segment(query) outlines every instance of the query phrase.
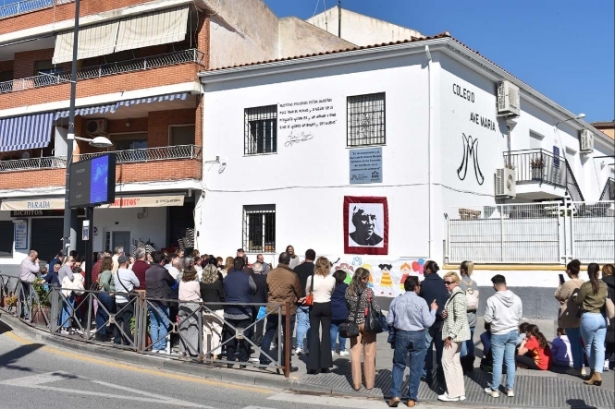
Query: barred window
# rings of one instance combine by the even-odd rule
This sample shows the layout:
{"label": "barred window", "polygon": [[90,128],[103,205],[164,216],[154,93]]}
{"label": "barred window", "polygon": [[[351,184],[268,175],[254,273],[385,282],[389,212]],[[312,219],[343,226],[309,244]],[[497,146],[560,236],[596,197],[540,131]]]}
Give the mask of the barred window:
{"label": "barred window", "polygon": [[244,110],[245,129],[244,146],[244,154],[249,155],[265,153],[273,153],[277,152],[277,105],[271,105],[262,107],[248,108]]}
{"label": "barred window", "polygon": [[276,222],[275,205],[251,205],[244,206],[243,229],[243,248],[248,252],[264,252],[271,253],[275,252],[275,230]]}
{"label": "barred window", "polygon": [[347,97],[347,146],[354,146],[386,144],[385,119],[385,92],[365,95]]}

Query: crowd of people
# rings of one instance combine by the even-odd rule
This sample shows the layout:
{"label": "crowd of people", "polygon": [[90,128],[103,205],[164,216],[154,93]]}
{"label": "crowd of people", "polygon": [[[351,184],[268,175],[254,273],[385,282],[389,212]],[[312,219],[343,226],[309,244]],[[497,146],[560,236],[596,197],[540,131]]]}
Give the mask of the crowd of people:
{"label": "crowd of people", "polygon": [[[251,264],[243,249],[238,249],[235,257],[224,258],[200,254],[196,249],[190,255],[137,249],[133,260],[120,246],[112,252],[101,252],[91,270],[93,289],[98,291],[96,315],[96,339],[109,342],[108,329],[113,326],[115,344],[132,344],[131,322],[135,305],[131,302],[135,289],[146,292],[152,353],[169,353],[176,342],[179,355],[195,357],[205,350],[209,359],[224,359],[229,367],[239,364],[242,369],[250,361],[266,366],[271,364],[271,346],[282,348],[282,366],[289,346],[277,337],[279,325],[284,332],[296,333],[294,355],[306,355],[307,374],[329,373],[333,365],[333,355],[350,356],[352,388],[372,389],[375,385],[377,332],[367,321],[372,313],[383,315],[373,290],[369,287],[370,272],[362,267],[355,270],[349,284],[345,270],[332,271],[332,262],[308,249],[302,262],[290,245],[280,254],[275,269],[259,254]],[[561,284],[554,295],[560,306],[558,335],[550,344],[537,325],[522,321],[523,301],[507,287],[505,276],[498,274],[491,279],[495,293],[487,299],[483,317],[485,330],[480,336],[484,351],[480,367],[493,375],[484,392],[497,399],[502,391],[508,397],[514,396],[516,367],[543,370],[559,368],[582,377],[585,364],[591,369],[584,382],[589,385],[602,385],[601,373],[610,367],[609,359],[615,350],[615,334],[607,316],[607,307],[615,301],[615,278],[612,265],[591,263],[587,266],[588,281],[580,280],[581,262],[573,259],[565,268],[569,279],[560,276]],[[446,402],[465,401],[464,373],[473,370],[475,358],[474,332],[476,327],[479,298],[478,285],[472,280],[473,262],[463,261],[458,272],[438,273],[440,269],[436,261],[430,260],[423,265],[424,280],[410,275],[404,282],[405,293],[393,299],[386,317],[382,316],[389,333],[388,340],[394,350],[390,406],[395,408],[402,400],[401,388],[406,367],[410,367],[409,388],[404,398],[410,408],[417,404],[420,381],[432,383],[434,375],[447,390],[437,398]],[[58,255],[46,269],[39,267],[38,256],[33,249],[21,265],[21,282],[32,283],[41,272],[44,283],[66,290],[59,322],[63,333],[69,333],[75,302],[84,290],[79,257]],[[349,322],[358,330],[349,339],[344,338]],[[170,338],[169,331],[176,324],[180,336]],[[500,390],[503,372],[507,374],[505,388]],[[259,356],[254,356],[253,344],[261,349]],[[109,314],[115,314],[114,326],[108,322]],[[292,372],[298,370],[289,363]]]}

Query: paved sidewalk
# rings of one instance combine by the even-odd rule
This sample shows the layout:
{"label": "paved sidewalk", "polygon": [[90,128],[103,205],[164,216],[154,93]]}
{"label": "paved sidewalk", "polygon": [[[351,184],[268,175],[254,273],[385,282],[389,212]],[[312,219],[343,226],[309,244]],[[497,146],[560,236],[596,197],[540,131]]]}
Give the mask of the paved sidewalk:
{"label": "paved sidewalk", "polygon": [[[122,351],[98,344],[87,344],[64,337],[52,336],[45,332],[35,329],[12,317],[5,315],[1,319],[19,332],[32,338],[61,347],[94,354],[100,359],[112,359],[220,380],[287,389],[296,393],[345,396],[366,399],[383,400],[389,397],[393,351],[386,341],[386,334],[379,334],[377,344],[377,372],[375,389],[369,391],[362,389],[356,393],[350,386],[350,362],[348,357],[334,356],[334,369],[330,374],[307,375],[305,364],[307,356],[292,356],[292,363],[300,369],[287,380],[283,376],[249,367],[243,370],[225,368],[176,360],[163,355],[151,356]],[[615,380],[613,371],[604,373],[602,387],[590,387],[583,384],[581,379],[548,371],[519,370],[517,376],[514,399],[503,395],[498,399],[493,399],[482,391],[490,380],[490,375],[477,369],[465,379],[467,400],[453,405],[463,407],[557,408],[583,408],[606,409],[615,407]],[[437,396],[441,391],[438,384],[429,386],[422,382],[419,393],[419,399],[424,402],[429,402],[433,405],[437,405]],[[551,339],[548,328],[550,322],[538,322],[547,338]],[[477,343],[477,357],[481,354],[480,343]],[[479,338],[480,332],[476,331],[475,338]]]}

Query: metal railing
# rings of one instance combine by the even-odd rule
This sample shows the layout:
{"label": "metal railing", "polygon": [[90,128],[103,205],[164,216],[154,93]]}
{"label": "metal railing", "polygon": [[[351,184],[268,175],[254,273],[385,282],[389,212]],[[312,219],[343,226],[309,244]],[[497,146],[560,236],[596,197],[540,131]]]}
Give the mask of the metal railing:
{"label": "metal railing", "polygon": [[600,263],[615,263],[615,201],[608,201],[596,202],[572,202],[576,211],[572,214],[571,221],[572,240],[571,249],[573,256],[585,263],[593,262]]}
{"label": "metal railing", "polygon": [[[34,11],[43,9],[53,7],[55,0],[24,0],[17,2],[0,6],[0,20],[5,18],[27,13]],[[58,0],[59,5],[60,1]]]}
{"label": "metal railing", "polygon": [[568,177],[566,183],[566,187],[568,194],[573,201],[578,202],[583,202],[584,198],[579,186],[573,173],[569,162],[566,159],[566,168],[568,173]]}
{"label": "metal railing", "polygon": [[615,200],[615,179],[613,178],[609,178],[606,183],[604,188],[601,194],[600,199],[601,201],[610,200]]}
{"label": "metal railing", "polygon": [[[77,73],[77,79],[78,81],[137,71],[141,71],[192,62],[201,65],[203,64],[204,53],[196,49],[189,49],[153,56],[140,58],[79,69]],[[52,74],[45,74],[2,82],[0,84],[0,93],[7,93],[70,82],[71,74],[69,70]]]}
{"label": "metal railing", "polygon": [[[236,365],[241,369],[252,367],[269,371],[283,372],[287,378],[290,373],[290,364],[292,329],[283,332],[283,328],[291,328],[291,316],[282,314],[290,309],[290,303],[248,304],[218,303],[214,306],[203,302],[183,301],[176,299],[159,299],[146,297],[145,290],[129,293],[63,289],[51,287],[46,291],[40,281],[30,284],[21,281],[16,277],[0,274],[0,309],[31,326],[58,336],[81,342],[94,343],[144,354],[154,354],[172,359],[217,366],[225,365],[229,367]],[[229,307],[237,307],[251,310],[255,314],[262,309],[263,313],[243,322],[226,319],[221,311]],[[265,336],[264,325],[267,320],[267,330],[275,330],[278,347],[272,351],[257,341],[254,332],[262,331],[259,336]],[[252,348],[259,357],[257,361],[240,359],[250,355]],[[161,333],[153,327],[153,320],[161,322],[165,329]],[[231,346],[236,346],[240,355],[239,363],[235,361]],[[112,329],[115,334],[114,342],[102,335]],[[161,343],[170,345],[166,350],[153,349]],[[116,303],[117,296],[124,296],[128,302]],[[226,360],[221,357],[225,348],[229,350]],[[6,303],[8,299],[13,304],[9,307]]]}
{"label": "metal railing", "polygon": [[514,167],[516,175],[517,183],[523,183],[532,182],[545,183],[561,187],[566,187],[567,175],[567,168],[565,165],[565,158],[541,149],[526,150],[507,152],[504,153],[505,162]]}
{"label": "metal railing", "polygon": [[[181,145],[177,146],[173,146],[150,148],[113,151],[105,151],[78,155],[74,155],[73,160],[75,162],[88,159],[110,153],[116,154],[116,163],[120,164],[172,160],[190,159],[201,160],[202,156],[202,147],[194,145]],[[62,156],[60,157],[49,157],[25,159],[7,160],[0,161],[0,172],[22,171],[26,170],[53,169],[66,168],[66,157]]]}

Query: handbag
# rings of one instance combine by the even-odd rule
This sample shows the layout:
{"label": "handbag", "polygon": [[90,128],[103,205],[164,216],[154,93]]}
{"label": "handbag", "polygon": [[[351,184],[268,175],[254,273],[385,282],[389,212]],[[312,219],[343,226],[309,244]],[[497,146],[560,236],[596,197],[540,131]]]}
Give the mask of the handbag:
{"label": "handbag", "polygon": [[382,324],[382,320],[383,314],[379,311],[373,310],[371,303],[371,292],[368,288],[367,299],[367,306],[365,314],[365,331],[371,333],[377,334],[383,332],[384,328]]}
{"label": "handbag", "polygon": [[356,322],[358,315],[358,311],[361,297],[362,293],[359,293],[357,297],[357,302],[356,309],[354,317],[354,321],[347,320],[341,324],[340,323],[339,330],[339,335],[343,338],[356,338],[359,334],[359,328]]}
{"label": "handbag", "polygon": [[313,293],[314,279],[314,275],[312,275],[311,278],[311,285],[309,294],[305,297],[304,305],[308,306],[312,306],[313,304]]}
{"label": "handbag", "polygon": [[614,319],[615,317],[615,305],[611,299],[607,297],[605,300],[605,311],[606,317],[610,320]]}
{"label": "handbag", "polygon": [[474,283],[471,279],[470,282],[467,286],[465,293],[467,301],[467,311],[474,311],[478,310],[479,300],[479,290],[477,289],[472,289],[472,286]]}

